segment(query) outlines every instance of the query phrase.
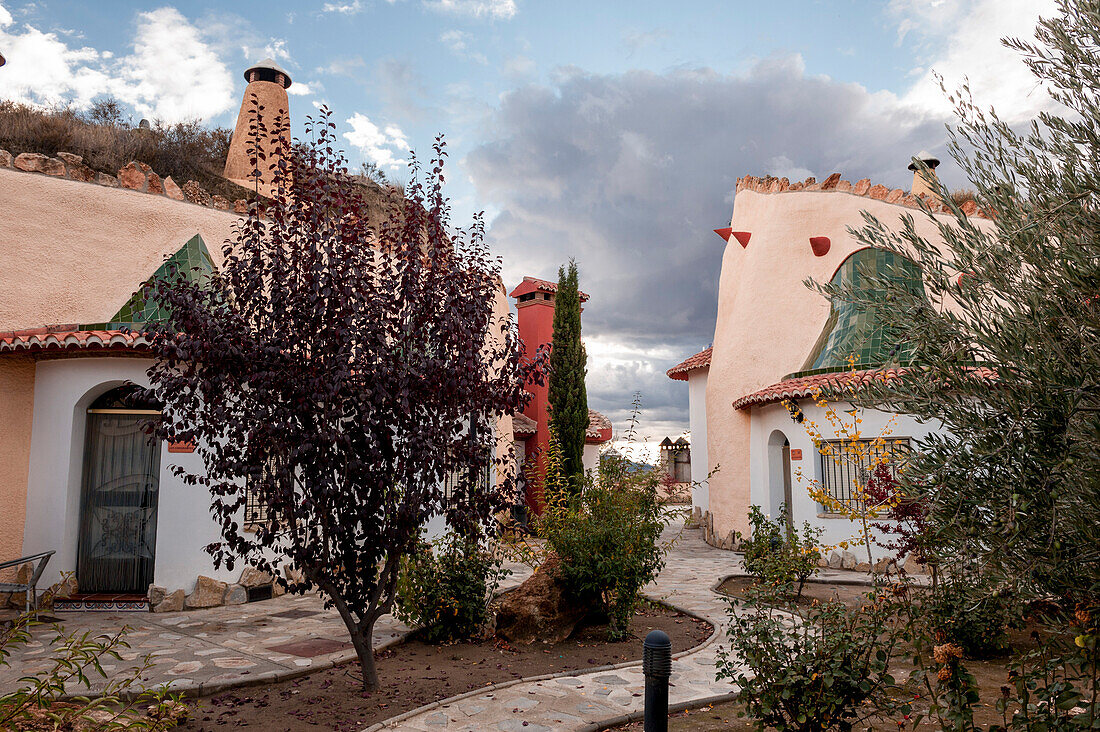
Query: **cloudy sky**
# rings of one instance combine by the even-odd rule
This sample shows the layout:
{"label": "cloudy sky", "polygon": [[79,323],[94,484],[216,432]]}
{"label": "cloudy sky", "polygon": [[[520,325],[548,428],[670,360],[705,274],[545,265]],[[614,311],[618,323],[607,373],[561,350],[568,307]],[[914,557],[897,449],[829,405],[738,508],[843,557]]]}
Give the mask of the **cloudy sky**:
{"label": "cloudy sky", "polygon": [[[0,0],[0,51],[9,61],[0,71],[0,98],[82,107],[107,94],[123,101],[134,116],[173,121],[196,118],[231,127],[243,93],[242,71],[253,61],[271,55],[292,74],[291,111],[297,125],[323,103],[332,109],[353,162],[370,161],[402,180],[409,149],[428,150],[435,133],[446,132],[451,151],[450,189],[458,225],[479,209],[488,212],[492,245],[504,259],[506,284],[513,286],[525,274],[555,279],[558,265],[575,256],[590,300],[584,315],[591,405],[623,425],[634,390],[644,393],[643,433],[658,438],[687,428],[687,386],[664,377],[665,370],[712,340],[722,243],[710,230],[729,224],[735,178],[747,174],[822,178],[832,172],[907,188],[909,155],[923,147],[944,158],[949,109],[933,75],[940,73],[951,88],[966,76],[977,99],[1015,121],[1027,120],[1047,103],[1018,57],[998,45],[1002,35],[1029,36],[1037,17],[1052,13],[1053,0],[833,0],[773,3],[703,0],[673,3],[644,0],[306,0],[147,2],[140,0]],[[950,185],[964,184],[947,164],[941,170]]]}

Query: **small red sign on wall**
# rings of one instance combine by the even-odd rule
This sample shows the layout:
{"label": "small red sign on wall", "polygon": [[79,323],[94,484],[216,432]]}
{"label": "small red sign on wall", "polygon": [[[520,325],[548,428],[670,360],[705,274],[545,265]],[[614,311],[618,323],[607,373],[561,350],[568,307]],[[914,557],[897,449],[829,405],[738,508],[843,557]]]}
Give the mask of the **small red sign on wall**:
{"label": "small red sign on wall", "polygon": [[193,441],[178,440],[168,442],[168,453],[193,453],[195,449],[195,444]]}
{"label": "small red sign on wall", "polygon": [[802,460],[802,449],[790,449],[790,459],[793,461],[798,461]]}

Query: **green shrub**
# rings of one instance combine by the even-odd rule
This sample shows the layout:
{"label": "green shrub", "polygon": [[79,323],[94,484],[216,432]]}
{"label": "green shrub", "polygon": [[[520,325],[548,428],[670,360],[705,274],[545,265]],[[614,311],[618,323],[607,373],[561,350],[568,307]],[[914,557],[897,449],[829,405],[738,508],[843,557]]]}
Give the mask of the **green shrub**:
{"label": "green shrub", "polygon": [[1022,613],[1011,598],[991,590],[978,583],[970,582],[960,578],[949,578],[935,586],[925,609],[929,622],[938,642],[958,644],[969,658],[986,658],[1005,654],[1009,651],[1007,630],[1019,622]]}
{"label": "green shrub", "polygon": [[788,531],[787,508],[783,507],[779,516],[774,522],[763,514],[759,506],[753,505],[750,509],[751,536],[740,545],[744,553],[744,565],[747,572],[767,584],[793,589],[797,597],[801,596],[805,581],[818,572],[818,562],[821,556],[817,547],[823,529],[812,527],[807,521],[800,532],[792,526]]}
{"label": "green shrub", "polygon": [[[602,461],[598,477],[590,473],[585,479],[583,490],[579,496],[566,489],[546,491],[547,509],[536,522],[537,531],[561,560],[561,576],[571,594],[581,603],[588,603],[609,621],[609,638],[616,640],[627,636],[629,624],[639,600],[641,588],[657,576],[664,564],[664,549],[658,541],[670,515],[663,510],[657,493],[660,477],[656,470],[630,472],[626,459],[616,456]],[[552,466],[559,462],[551,455],[546,464]],[[557,450],[552,442],[550,452]]]}
{"label": "green shrub", "polygon": [[781,587],[766,586],[743,601],[731,601],[727,637],[732,653],[719,649],[718,679],[729,679],[739,687],[744,713],[751,717],[757,730],[821,732],[835,730],[846,732],[862,719],[899,708],[890,695],[895,683],[888,671],[895,647],[892,633],[880,638],[881,631],[896,614],[895,602],[889,595],[871,593],[861,607],[853,610],[836,600],[788,612],[777,609],[783,600]]}
{"label": "green shrub", "polygon": [[[101,732],[136,729],[158,731],[174,728],[188,716],[188,707],[182,704],[178,694],[170,694],[166,686],[143,691],[141,681],[153,664],[150,654],[138,659],[132,665],[108,677],[109,664],[122,663],[122,653],[131,648],[124,638],[130,629],[126,627],[110,635],[93,636],[90,632],[67,634],[60,625],[53,625],[53,638],[46,640],[46,649],[34,659],[45,663],[44,669],[27,674],[12,684],[12,688],[0,691],[0,730],[78,729],[87,732]],[[31,628],[42,625],[36,619],[37,612],[18,616],[0,630],[0,666],[10,666],[10,657],[18,649],[32,642]],[[79,697],[81,688],[91,689],[93,678],[105,678],[106,684],[91,698]]]}
{"label": "green shrub", "polygon": [[422,630],[423,638],[432,644],[473,637],[486,625],[493,596],[501,581],[508,571],[502,568],[502,559],[484,546],[484,542],[450,532],[432,544],[423,541],[414,554],[403,559],[397,590],[396,616],[403,621]]}

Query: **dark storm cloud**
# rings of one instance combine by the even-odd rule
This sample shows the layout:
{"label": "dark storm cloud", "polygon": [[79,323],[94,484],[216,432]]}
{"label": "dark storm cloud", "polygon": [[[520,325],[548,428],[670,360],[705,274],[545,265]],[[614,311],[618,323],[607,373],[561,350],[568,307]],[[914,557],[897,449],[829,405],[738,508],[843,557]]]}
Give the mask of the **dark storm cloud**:
{"label": "dark storm cloud", "polygon": [[[487,130],[488,141],[471,152],[465,163],[482,199],[500,210],[488,233],[493,246],[505,258],[507,282],[512,286],[524,273],[554,279],[559,264],[574,256],[580,265],[583,289],[593,296],[584,311],[584,329],[590,352],[589,395],[594,408],[627,407],[633,389],[643,390],[648,404],[647,419],[686,422],[686,387],[666,379],[664,369],[709,344],[713,335],[722,245],[712,229],[728,225],[736,177],[748,174],[816,175],[819,180],[836,170],[852,181],[865,177],[887,185],[908,188],[912,174],[905,169],[911,154],[925,147],[945,159],[943,119],[928,119],[886,94],[873,95],[860,86],[806,75],[799,57],[763,61],[745,75],[726,75],[707,69],[596,75],[573,68],[558,70],[552,86],[530,85],[505,95]],[[619,355],[601,366],[597,359],[613,340]]]}

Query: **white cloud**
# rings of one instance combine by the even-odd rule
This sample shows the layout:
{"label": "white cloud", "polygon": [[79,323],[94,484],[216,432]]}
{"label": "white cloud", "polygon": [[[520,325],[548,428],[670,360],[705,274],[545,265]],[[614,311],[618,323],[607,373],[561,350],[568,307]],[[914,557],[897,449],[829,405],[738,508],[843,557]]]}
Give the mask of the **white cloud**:
{"label": "white cloud", "polygon": [[304,82],[294,81],[287,90],[288,94],[298,96],[306,96],[313,95],[323,87],[319,83],[315,82],[308,84]]}
{"label": "white cloud", "polygon": [[140,115],[172,122],[201,117],[211,117],[230,109],[235,101],[232,75],[203,37],[201,31],[173,7],[138,14],[132,53],[116,58],[113,54],[90,47],[72,47],[53,33],[45,33],[28,24],[16,27],[7,9],[0,16],[0,40],[9,62],[0,76],[0,97],[31,104],[71,103],[78,108],[86,107],[99,95],[112,95],[132,106]]}
{"label": "white cloud", "polygon": [[810,169],[797,165],[789,158],[785,155],[779,155],[771,158],[764,163],[765,168],[764,173],[778,177],[785,177],[792,181],[802,180],[814,174]]}
{"label": "white cloud", "polygon": [[170,122],[214,116],[231,108],[235,102],[233,78],[227,67],[203,40],[199,30],[174,8],[166,7],[139,14],[138,28],[134,43],[134,53],[120,61],[117,67],[119,73],[118,82],[111,84],[117,96],[134,107],[139,113]]}
{"label": "white cloud", "polygon": [[399,127],[391,124],[381,128],[360,112],[345,120],[350,130],[343,133],[343,137],[353,146],[357,148],[368,160],[380,166],[394,169],[399,168],[406,164],[406,160],[398,156],[408,153],[409,147],[408,141]]}
{"label": "white cloud", "polygon": [[102,69],[103,57],[96,49],[89,47],[70,47],[54,33],[44,33],[29,25],[15,26],[11,13],[0,5],[0,43],[8,63],[0,74],[0,97],[24,103],[57,103],[70,100],[77,106],[87,106],[94,97],[105,92],[109,79]]}
{"label": "white cloud", "polygon": [[504,74],[514,79],[521,79],[532,76],[536,69],[536,63],[531,59],[523,55],[516,55],[506,59],[503,65],[502,70]]}
{"label": "white cloud", "polygon": [[258,50],[246,45],[242,49],[246,57],[254,61],[266,58],[292,63],[293,61],[287,47],[287,40],[278,38],[272,38],[260,49]]}
{"label": "white cloud", "polygon": [[361,0],[352,0],[352,2],[329,2],[324,4],[322,8],[322,12],[334,12],[347,15],[359,13],[363,8]]}
{"label": "white cloud", "polygon": [[435,10],[478,18],[501,19],[509,19],[515,16],[518,10],[515,0],[423,0],[424,6]]}
{"label": "white cloud", "polygon": [[483,65],[488,65],[488,60],[485,55],[479,52],[471,50],[470,46],[473,39],[470,33],[458,30],[450,30],[440,34],[440,42],[459,57],[472,60]]}
{"label": "white cloud", "polygon": [[935,77],[937,73],[942,76],[948,91],[953,91],[967,79],[976,102],[983,108],[994,107],[1009,122],[1029,120],[1042,110],[1051,108],[1054,102],[1039,85],[1017,52],[1001,45],[1002,37],[1034,38],[1034,28],[1040,16],[1050,16],[1055,9],[1054,0],[970,0],[955,2],[940,0],[894,0],[889,7],[897,23],[899,44],[910,45],[917,54],[919,79],[903,97],[904,102],[916,108],[942,114],[951,112],[951,108]]}

